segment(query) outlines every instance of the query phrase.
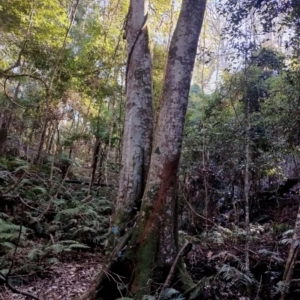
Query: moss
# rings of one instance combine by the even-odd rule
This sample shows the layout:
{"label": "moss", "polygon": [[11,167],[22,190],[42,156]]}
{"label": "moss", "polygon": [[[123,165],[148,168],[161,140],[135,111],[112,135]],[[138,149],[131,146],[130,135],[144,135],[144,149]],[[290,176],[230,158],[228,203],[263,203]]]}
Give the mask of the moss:
{"label": "moss", "polygon": [[[154,200],[157,193],[158,188],[152,188],[147,194],[142,206],[138,220],[137,226],[134,230],[133,235],[130,241],[129,248],[130,250],[128,258],[135,262],[135,277],[134,281],[132,285],[132,291],[136,296],[138,300],[144,295],[150,293],[149,279],[151,279],[153,274],[153,268],[157,251],[158,246],[159,232],[159,225],[154,223],[158,222],[158,218],[154,216],[153,207],[152,204]],[[148,219],[154,217],[154,218],[151,222],[151,228],[146,228],[149,220]]]}
{"label": "moss", "polygon": [[156,232],[152,232],[152,233],[148,235],[146,239],[140,247],[137,254],[136,278],[134,285],[135,290],[137,299],[140,299],[142,295],[150,294],[150,290],[149,281],[152,278],[153,268],[155,260],[155,256],[157,251],[158,241],[158,236]]}

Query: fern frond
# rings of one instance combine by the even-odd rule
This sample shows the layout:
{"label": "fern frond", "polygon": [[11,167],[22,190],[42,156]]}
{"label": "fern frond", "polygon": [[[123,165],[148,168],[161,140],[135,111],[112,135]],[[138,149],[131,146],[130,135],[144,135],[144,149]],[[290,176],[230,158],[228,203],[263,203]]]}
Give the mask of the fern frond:
{"label": "fern frond", "polygon": [[15,249],[15,245],[13,243],[7,242],[2,242],[0,245],[0,249],[1,247],[7,250]]}
{"label": "fern frond", "polygon": [[280,294],[285,292],[288,286],[288,284],[286,282],[280,281],[275,285],[277,286],[274,286],[274,290],[275,294],[279,294],[280,292]]}
{"label": "fern frond", "polygon": [[57,258],[53,257],[48,259],[45,261],[49,264],[53,265],[59,263],[59,260]]}
{"label": "fern frond", "polygon": [[2,212],[0,212],[0,224],[1,222],[1,218],[5,220],[9,219],[9,216],[6,214]]}
{"label": "fern frond", "polygon": [[[270,251],[266,249],[260,249],[258,252],[259,254],[268,258],[270,258],[274,261],[281,264],[284,263],[284,259],[280,258],[278,255],[278,253]],[[287,239],[290,244],[291,239]],[[283,240],[281,240],[280,242],[281,244]]]}
{"label": "fern frond", "polygon": [[70,250],[77,249],[89,249],[90,247],[81,243],[76,243],[68,245],[68,247]]}
{"label": "fern frond", "polygon": [[58,221],[62,219],[64,215],[72,216],[77,215],[83,210],[83,206],[77,206],[77,207],[65,209],[60,211],[56,216],[55,219],[56,220]]}
{"label": "fern frond", "polygon": [[154,296],[148,295],[144,295],[142,298],[142,300],[156,300],[156,297]]}
{"label": "fern frond", "polygon": [[180,292],[173,288],[168,288],[164,290],[163,290],[161,294],[161,298],[164,300],[182,300],[186,299],[180,294]]}
{"label": "fern frond", "polygon": [[46,188],[45,188],[41,186],[35,186],[31,189],[34,191],[36,191],[40,193],[41,194],[46,194],[47,192]]}
{"label": "fern frond", "polygon": [[31,260],[36,260],[40,258],[45,255],[45,253],[42,249],[36,248],[32,249],[27,255],[27,257]]}
{"label": "fern frond", "polygon": [[56,243],[47,247],[46,246],[46,251],[50,251],[56,253],[56,254],[60,253],[64,251],[70,251],[74,249],[87,249],[91,248],[89,247],[88,246],[73,240],[63,240],[58,243]]}
{"label": "fern frond", "polygon": [[29,165],[27,164],[23,165],[22,165],[18,167],[14,170],[15,173],[21,170],[28,170],[29,169]]}
{"label": "fern frond", "polygon": [[282,235],[283,237],[292,236],[294,232],[294,229],[290,229],[282,233]]}
{"label": "fern frond", "polygon": [[254,278],[253,274],[250,272],[242,272],[240,271],[236,268],[226,264],[224,264],[219,270],[217,274],[217,277],[221,277],[225,280],[230,282],[234,282],[236,284],[240,286],[241,285],[247,286],[249,287],[255,284],[256,284],[256,280]]}
{"label": "fern frond", "polygon": [[[2,223],[0,219],[0,233],[3,232],[12,232],[19,231],[21,226],[17,225],[3,221]],[[26,232],[26,228],[22,227],[22,232]]]}

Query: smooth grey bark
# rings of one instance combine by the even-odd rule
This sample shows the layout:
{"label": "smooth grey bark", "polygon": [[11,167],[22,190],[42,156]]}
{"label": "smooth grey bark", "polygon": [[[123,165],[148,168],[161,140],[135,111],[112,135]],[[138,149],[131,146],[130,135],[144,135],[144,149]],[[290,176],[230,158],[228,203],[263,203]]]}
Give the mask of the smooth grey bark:
{"label": "smooth grey bark", "polygon": [[119,226],[121,235],[125,228],[133,218],[140,204],[144,189],[150,160],[153,123],[152,94],[152,58],[150,49],[149,36],[147,24],[148,8],[148,0],[131,0],[127,19],[126,32],[126,36],[128,47],[128,57],[126,75],[126,113],[123,138],[122,161],[122,167],[119,180],[119,188],[114,219],[115,224]]}
{"label": "smooth grey bark", "polygon": [[[165,73],[160,110],[156,127],[153,147],[145,191],[142,200],[142,204],[136,219],[136,225],[126,231],[112,252],[107,263],[108,268],[100,272],[94,284],[82,299],[113,299],[126,296],[127,292],[139,299],[144,295],[148,295],[158,287],[172,285],[170,278],[174,277],[176,257],[178,253],[177,244],[177,177],[188,98],[198,41],[203,21],[206,4],[206,0],[183,0],[177,25],[171,41]],[[151,75],[150,68],[143,69],[147,74],[140,73],[140,69],[136,67],[145,55],[144,49],[141,44],[132,54],[130,66],[128,72],[126,118],[123,152],[123,167],[120,180],[120,188],[117,205],[115,220],[121,215],[124,221],[124,214],[131,212],[134,197],[142,193],[142,185],[145,179],[140,176],[142,168],[147,167],[148,156],[145,156],[145,150],[149,151],[152,144],[147,142],[150,135],[149,127],[149,106],[136,102],[143,95],[137,93],[145,93],[147,102],[150,98],[150,90],[146,90],[144,83]],[[121,291],[118,284],[126,285],[126,290]],[[134,11],[132,6],[128,21],[133,17]],[[141,136],[141,132],[146,132],[148,138]],[[135,1],[131,0],[131,5],[135,2],[141,4],[141,0]],[[145,22],[140,18],[139,26]],[[117,259],[121,252],[122,259]],[[139,67],[145,67],[146,62]],[[139,169],[134,165],[138,163]],[[137,183],[132,180],[138,179]]]}
{"label": "smooth grey bark", "polygon": [[144,288],[149,280],[149,274],[154,274],[155,280],[161,280],[169,272],[177,253],[177,199],[176,195],[177,187],[177,174],[180,157],[184,125],[188,101],[189,90],[192,76],[198,41],[203,21],[206,4],[206,0],[183,0],[181,10],[175,31],[172,38],[169,51],[162,94],[161,105],[156,128],[148,178],[141,209],[133,236],[133,244],[137,245],[137,272],[134,284],[134,292]]}

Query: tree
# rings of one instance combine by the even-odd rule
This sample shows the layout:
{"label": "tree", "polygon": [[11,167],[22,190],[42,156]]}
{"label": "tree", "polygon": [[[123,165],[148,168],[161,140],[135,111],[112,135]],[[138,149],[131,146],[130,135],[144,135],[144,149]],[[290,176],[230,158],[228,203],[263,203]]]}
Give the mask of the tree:
{"label": "tree", "polygon": [[283,291],[282,289],[280,300],[284,300],[289,290],[289,285],[290,285],[297,256],[299,252],[300,227],[300,207],[299,205],[297,216],[295,223],[295,226],[293,236],[291,240],[291,243],[288,255],[284,272],[283,277]]}
{"label": "tree", "polygon": [[[128,291],[139,299],[144,295],[151,294],[163,283],[165,288],[170,284],[174,269],[173,264],[176,260],[178,251],[177,236],[177,199],[176,194],[177,176],[185,117],[187,107],[189,90],[196,52],[206,4],[206,0],[183,0],[179,17],[170,45],[164,79],[160,110],[156,127],[148,176],[145,190],[143,196],[140,210],[137,216],[135,227],[128,228],[113,251],[109,259],[108,268],[100,273],[94,285],[86,295],[84,299],[111,299],[115,297],[126,295]],[[136,69],[134,74],[129,65],[127,88],[136,88],[135,76],[140,76],[148,78],[149,74],[138,73]],[[135,55],[146,55],[148,47],[138,47],[132,53],[129,47],[128,64],[133,67],[137,57],[131,62]],[[128,21],[134,12],[141,14],[146,1],[132,0]],[[141,28],[146,33],[146,27],[141,17],[139,17],[139,27],[134,24],[137,38],[138,40]],[[126,121],[128,126],[129,118],[126,116]],[[127,96],[135,91],[128,91]],[[120,278],[122,278],[121,290],[120,288]],[[114,272],[107,276],[110,271]],[[117,208],[117,213],[121,211]],[[115,279],[110,280],[111,276]]]}
{"label": "tree", "polygon": [[150,51],[149,36],[147,24],[148,12],[148,0],[136,0],[130,2],[129,12],[127,16],[126,35],[128,50],[128,56],[126,76],[126,113],[124,129],[122,157],[122,169],[120,175],[118,196],[116,204],[115,220],[113,221],[118,225],[121,236],[123,234],[126,227],[133,218],[140,204],[145,185],[150,160],[151,150],[153,120],[152,99],[152,60]]}
{"label": "tree", "polygon": [[[256,24],[251,25],[252,32],[248,29],[243,35],[243,22],[247,22],[247,18],[257,16],[259,20],[260,31],[265,34],[276,34],[279,38],[280,42],[277,44],[282,44],[282,37],[284,29],[288,28],[289,32],[288,39],[284,43],[285,50],[292,49],[292,56],[289,52],[286,57],[291,56],[291,61],[289,64],[289,69],[287,73],[290,78],[292,77],[293,69],[298,69],[299,63],[299,32],[300,28],[299,19],[300,12],[299,7],[299,0],[277,1],[269,1],[261,0],[245,1],[227,0],[223,12],[227,17],[231,21],[227,31],[231,36],[236,48],[245,52],[246,54],[249,49],[254,49],[257,47],[257,40],[256,36],[259,31]],[[295,258],[297,257],[299,244],[298,242],[300,233],[299,229],[300,223],[299,212],[300,206],[295,223],[294,234],[291,243],[283,277],[283,287],[280,299],[284,300],[289,290],[295,264]],[[261,62],[266,61],[273,56],[271,51],[265,51],[262,56]],[[249,140],[246,144],[246,168],[249,169]],[[245,194],[246,202],[248,202],[248,198],[246,194],[248,179],[248,174],[245,178]],[[239,36],[244,36],[244,42],[234,42],[235,38]],[[250,134],[249,129],[250,129],[248,116],[246,116],[247,122],[246,135]],[[249,226],[249,208],[246,203],[246,213]],[[249,266],[249,256],[247,249],[246,264]],[[247,39],[251,38],[254,33],[254,37],[248,44]],[[249,229],[248,227],[247,240],[249,236]],[[290,127],[293,121],[289,120]],[[250,248],[247,242],[246,249]],[[251,109],[248,103],[249,113]],[[246,44],[248,49],[244,49]],[[249,173],[245,170],[245,174]],[[274,21],[279,20],[279,22]]]}

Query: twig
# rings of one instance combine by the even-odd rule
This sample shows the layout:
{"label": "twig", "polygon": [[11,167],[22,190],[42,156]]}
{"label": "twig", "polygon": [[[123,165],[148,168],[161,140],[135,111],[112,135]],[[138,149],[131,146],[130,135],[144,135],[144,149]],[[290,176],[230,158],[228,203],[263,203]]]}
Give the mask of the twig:
{"label": "twig", "polygon": [[16,293],[21,294],[36,300],[40,300],[38,298],[33,295],[30,294],[16,289],[9,281],[9,277],[14,265],[14,262],[18,247],[21,237],[23,224],[24,214],[24,206],[22,203],[22,216],[21,220],[19,233],[16,245],[12,259],[10,267],[6,276],[1,272],[0,273],[0,279],[4,281],[8,288],[14,293]]}
{"label": "twig", "polygon": [[262,275],[260,278],[259,286],[257,290],[257,294],[255,298],[255,300],[259,300],[259,293],[261,288],[262,280]]}
{"label": "twig", "polygon": [[14,265],[14,262],[18,247],[20,242],[22,231],[23,226],[24,212],[24,205],[22,202],[22,214],[20,226],[18,238],[16,244],[16,245],[12,259],[10,267],[6,276],[7,278],[9,277]]}
{"label": "twig", "polygon": [[36,208],[35,208],[27,203],[26,202],[22,197],[19,196],[21,195],[17,195],[17,197],[21,202],[23,204],[27,207],[40,213],[44,212],[40,210]]}
{"label": "twig", "polygon": [[11,185],[13,186],[9,186],[6,190],[2,192],[2,196],[5,197],[5,196],[9,196],[8,193],[16,188],[21,182],[24,178],[26,174],[26,172],[24,172],[21,177],[20,177],[18,181],[16,181]]}
{"label": "twig", "polygon": [[51,198],[47,207],[46,210],[45,210],[42,212],[41,213],[37,218],[38,221],[42,220],[42,219],[44,216],[49,210],[52,204],[55,200],[55,198],[51,196],[50,196]]}
{"label": "twig", "polygon": [[116,245],[114,249],[110,255],[108,259],[109,262],[105,269],[102,269],[97,276],[95,282],[89,290],[82,296],[79,297],[81,298],[76,298],[76,300],[85,299],[83,300],[94,299],[99,289],[99,286],[108,274],[108,272],[111,268],[114,262],[114,259],[117,255],[119,251],[121,251],[128,242],[132,235],[134,227],[133,227],[125,233],[125,235],[121,238],[120,242]]}
{"label": "twig", "polygon": [[[219,225],[214,222],[208,218],[203,216],[195,211],[194,209],[189,202],[185,199],[184,199],[185,201],[188,205],[191,211],[197,216],[201,218],[206,221],[207,221],[212,224],[218,228],[219,228]],[[224,238],[224,237],[221,231],[220,232],[221,234],[223,238]]]}
{"label": "twig", "polygon": [[21,291],[17,289],[13,286],[12,285],[9,281],[9,280],[8,276],[5,276],[1,271],[0,273],[0,279],[4,281],[8,288],[14,293],[20,294],[25,296],[28,297],[32,298],[33,299],[38,300],[40,299],[35,296],[29,293]]}
{"label": "twig", "polygon": [[[223,239],[225,244],[229,246],[226,242],[226,237],[223,233],[219,228],[219,225],[214,222],[211,220],[201,215],[195,211],[189,202],[185,199],[186,202],[193,213],[197,216],[205,220],[206,220],[215,226],[216,226],[216,228],[221,235]],[[246,253],[244,251],[235,246],[232,247],[234,248],[242,253]],[[257,253],[249,249],[249,252],[256,256],[257,256]]]}
{"label": "twig", "polygon": [[42,82],[45,87],[47,98],[49,94],[49,88],[47,84],[42,78],[29,74],[22,74],[6,75],[5,73],[1,72],[0,73],[1,75],[5,77],[4,83],[3,87],[5,95],[10,102],[19,107],[24,109],[27,108],[17,103],[13,98],[8,95],[6,87],[7,82],[10,78],[23,77],[28,77],[39,81]]}
{"label": "twig", "polygon": [[184,245],[182,246],[175,259],[172,265],[166,280],[159,295],[158,300],[161,300],[163,296],[163,293],[166,288],[170,286],[171,282],[175,272],[175,269],[181,256],[185,249],[190,243],[189,241],[186,241]]}

